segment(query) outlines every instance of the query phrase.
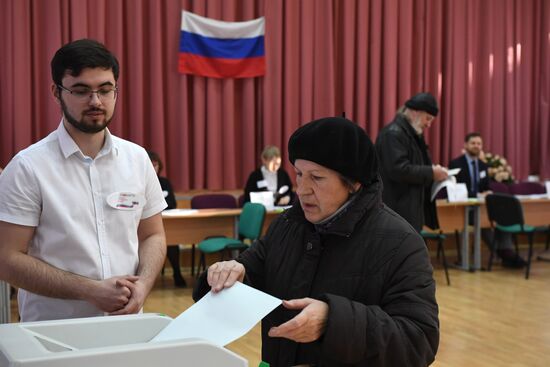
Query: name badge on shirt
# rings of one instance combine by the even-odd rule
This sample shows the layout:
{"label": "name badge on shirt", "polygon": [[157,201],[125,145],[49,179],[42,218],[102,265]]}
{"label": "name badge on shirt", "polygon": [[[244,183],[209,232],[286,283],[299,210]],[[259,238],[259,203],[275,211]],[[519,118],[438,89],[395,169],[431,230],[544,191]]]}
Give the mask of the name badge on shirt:
{"label": "name badge on shirt", "polygon": [[267,188],[267,181],[265,180],[259,180],[261,181],[257,181],[257,187],[260,188]]}
{"label": "name badge on shirt", "polygon": [[483,172],[482,170],[479,174],[481,180],[482,179],[486,177],[487,173],[485,170]]}
{"label": "name badge on shirt", "polygon": [[134,193],[128,192],[114,192],[107,197],[107,201],[108,205],[115,209],[122,210],[135,210],[143,206],[143,202],[144,200],[142,196]]}

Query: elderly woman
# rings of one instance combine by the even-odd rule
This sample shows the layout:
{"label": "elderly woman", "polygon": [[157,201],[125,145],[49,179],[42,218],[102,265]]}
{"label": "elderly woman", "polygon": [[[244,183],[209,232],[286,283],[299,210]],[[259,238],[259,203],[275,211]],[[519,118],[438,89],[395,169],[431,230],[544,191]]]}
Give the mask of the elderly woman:
{"label": "elderly woman", "polygon": [[292,183],[288,174],[281,166],[281,154],[279,148],[275,146],[266,146],[261,154],[262,166],[251,173],[248,178],[244,191],[244,202],[250,202],[250,192],[267,191],[271,191],[274,195],[274,204],[283,206],[291,203],[293,194],[292,189]]}
{"label": "elderly woman", "polygon": [[427,366],[434,360],[439,340],[438,308],[435,297],[435,285],[428,253],[421,237],[406,221],[382,203],[381,196],[382,189],[377,167],[377,159],[373,145],[366,133],[354,123],[342,118],[324,118],[304,125],[291,136],[288,147],[289,156],[297,175],[297,194],[299,203],[283,213],[270,227],[265,237],[256,242],[235,261],[218,262],[210,267],[198,283],[194,296],[201,296],[211,288],[214,293],[241,281],[283,300],[283,304],[262,320],[262,358],[273,366],[311,365],[328,366]]}

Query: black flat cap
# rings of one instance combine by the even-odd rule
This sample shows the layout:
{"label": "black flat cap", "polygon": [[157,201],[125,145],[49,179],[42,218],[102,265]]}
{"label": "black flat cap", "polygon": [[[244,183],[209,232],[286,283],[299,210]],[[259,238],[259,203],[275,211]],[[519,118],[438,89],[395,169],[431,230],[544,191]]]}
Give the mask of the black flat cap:
{"label": "black flat cap", "polygon": [[435,98],[432,94],[423,92],[415,95],[405,102],[405,106],[411,109],[420,111],[424,111],[435,117],[438,115],[438,107],[437,102]]}

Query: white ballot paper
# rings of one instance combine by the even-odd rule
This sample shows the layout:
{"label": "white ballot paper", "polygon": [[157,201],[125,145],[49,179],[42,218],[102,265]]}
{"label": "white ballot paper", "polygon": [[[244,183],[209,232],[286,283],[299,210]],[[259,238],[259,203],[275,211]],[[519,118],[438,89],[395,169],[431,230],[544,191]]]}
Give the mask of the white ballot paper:
{"label": "white ballot paper", "polygon": [[253,203],[258,203],[264,205],[264,208],[265,206],[267,210],[272,210],[274,207],[274,196],[272,192],[270,191],[263,191],[259,192],[251,192],[250,195],[250,202]]}
{"label": "white ballot paper", "polygon": [[459,168],[454,168],[456,169],[451,169],[447,171],[448,175],[448,178],[444,180],[440,181],[434,181],[432,185],[431,194],[431,201],[434,201],[438,192],[443,188],[449,186],[447,185],[456,184],[456,177],[453,176],[455,176],[459,173],[461,169]]}
{"label": "white ballot paper", "polygon": [[232,287],[225,289],[218,293],[210,292],[176,318],[151,340],[152,342],[188,338],[200,338],[222,347],[244,335],[265,316],[283,302],[279,299],[241,283],[237,282]]}

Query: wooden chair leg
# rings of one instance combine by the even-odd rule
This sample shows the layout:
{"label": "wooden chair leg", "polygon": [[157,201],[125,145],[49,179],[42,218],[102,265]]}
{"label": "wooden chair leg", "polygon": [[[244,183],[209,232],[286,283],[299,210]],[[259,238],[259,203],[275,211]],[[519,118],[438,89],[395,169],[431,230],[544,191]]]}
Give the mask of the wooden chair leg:
{"label": "wooden chair leg", "polygon": [[513,238],[516,254],[520,255],[519,254],[519,250],[518,239],[516,234],[513,234],[512,236]]}
{"label": "wooden chair leg", "polygon": [[200,254],[200,258],[197,271],[195,275],[198,278],[201,273],[201,266],[204,272],[205,269],[206,271],[205,259],[205,255],[202,251]]}
{"label": "wooden chair leg", "polygon": [[195,275],[195,244],[192,244],[191,253],[191,274],[192,276]]}
{"label": "wooden chair leg", "polygon": [[488,271],[491,271],[492,267],[493,258],[496,251],[496,229],[493,233],[493,237],[491,243],[490,255],[488,265]]}
{"label": "wooden chair leg", "polygon": [[529,277],[531,264],[533,249],[533,233],[531,232],[532,233],[528,233],[528,238],[529,246],[527,263],[526,270],[525,279],[528,279]]}
{"label": "wooden chair leg", "polygon": [[455,238],[457,253],[457,259],[459,264],[462,264],[462,260],[461,256],[462,256],[461,250],[461,246],[460,235],[458,230],[455,230]]}
{"label": "wooden chair leg", "polygon": [[446,258],[444,251],[444,243],[443,238],[440,237],[438,240],[438,252],[441,251],[442,259],[443,264],[447,282],[447,285],[450,286],[450,279],[448,271],[448,266]]}

